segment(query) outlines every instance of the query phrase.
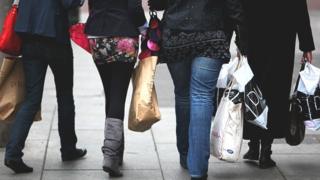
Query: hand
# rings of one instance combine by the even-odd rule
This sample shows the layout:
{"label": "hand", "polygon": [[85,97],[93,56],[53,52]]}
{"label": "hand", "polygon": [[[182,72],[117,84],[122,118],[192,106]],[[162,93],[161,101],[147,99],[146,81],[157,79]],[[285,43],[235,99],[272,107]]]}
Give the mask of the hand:
{"label": "hand", "polygon": [[303,55],[301,62],[302,63],[304,63],[306,61],[310,63],[312,63],[313,58],[312,51],[307,51],[309,52],[304,52]]}

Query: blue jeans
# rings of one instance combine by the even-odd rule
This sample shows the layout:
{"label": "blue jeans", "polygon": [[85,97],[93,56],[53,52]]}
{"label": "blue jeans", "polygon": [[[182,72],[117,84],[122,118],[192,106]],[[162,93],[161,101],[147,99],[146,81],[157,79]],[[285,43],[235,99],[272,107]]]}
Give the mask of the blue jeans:
{"label": "blue jeans", "polygon": [[[200,177],[206,175],[208,170],[208,162],[210,155],[210,138],[211,122],[213,110],[213,101],[216,88],[215,88],[217,80],[223,61],[218,59],[213,59],[202,57],[197,57],[192,62],[184,61],[176,63],[172,63],[168,64],[175,86],[177,122],[177,128],[184,132],[177,134],[178,142],[178,148],[188,146],[188,166],[189,172],[192,177]],[[182,99],[180,91],[185,93]],[[184,141],[188,137],[189,144]],[[184,129],[189,126],[188,130]]]}
{"label": "blue jeans", "polygon": [[49,65],[54,75],[57,95],[58,107],[58,127],[61,140],[61,152],[66,153],[73,152],[76,146],[77,139],[74,126],[75,110],[73,95],[73,63],[72,50],[70,45],[58,44],[48,39],[33,38],[24,40],[22,50],[23,58],[22,60],[25,73],[26,87],[26,97],[16,115],[12,128],[8,144],[7,143],[5,158],[8,160],[13,160],[20,161],[23,155],[23,148],[34,118],[41,105],[43,91],[46,72]]}
{"label": "blue jeans", "polygon": [[176,129],[177,147],[180,157],[180,163],[186,166],[187,162],[187,158],[189,145],[188,139],[189,135],[190,109],[190,83],[191,65],[191,61],[184,61],[176,63],[169,63],[168,66],[169,71],[173,80],[174,85],[175,101],[176,124]]}

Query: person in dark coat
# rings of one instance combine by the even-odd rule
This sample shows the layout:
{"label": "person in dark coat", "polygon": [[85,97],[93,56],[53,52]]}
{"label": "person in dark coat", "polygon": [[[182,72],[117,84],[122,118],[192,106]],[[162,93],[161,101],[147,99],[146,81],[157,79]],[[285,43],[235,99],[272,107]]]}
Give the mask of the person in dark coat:
{"label": "person in dark coat", "polygon": [[58,105],[58,126],[61,143],[61,157],[63,161],[68,161],[78,159],[86,155],[86,150],[76,148],[77,139],[75,131],[75,111],[73,95],[73,54],[68,31],[69,24],[68,17],[68,10],[75,7],[79,7],[83,2],[80,0],[20,0],[19,9],[15,30],[22,37],[22,60],[25,74],[26,84],[26,98],[17,113],[13,124],[10,136],[9,141],[6,147],[5,160],[5,165],[10,168],[16,173],[28,173],[34,170],[25,164],[22,159],[25,142],[37,111],[40,109],[45,78],[48,66],[51,68],[55,79]]}
{"label": "person in dark coat", "polygon": [[244,5],[248,19],[249,37],[248,46],[248,61],[255,75],[256,80],[260,87],[269,107],[268,122],[268,130],[263,130],[251,124],[245,124],[244,135],[244,139],[250,139],[249,146],[249,151],[244,155],[244,159],[255,160],[259,160],[259,164],[260,168],[268,168],[277,165],[271,158],[271,146],[274,138],[284,138],[288,130],[288,119],[289,101],[294,63],[296,37],[298,34],[299,42],[299,47],[303,54],[303,59],[312,62],[312,51],[315,49],[312,34],[306,0],[285,0],[277,1],[273,0],[265,1],[260,1],[244,0]]}
{"label": "person in dark coat", "polygon": [[102,150],[103,154],[103,170],[108,173],[112,177],[119,177],[123,175],[119,168],[122,164],[125,144],[123,124],[126,98],[129,84],[137,57],[139,48],[139,35],[145,33],[146,29],[146,20],[141,0],[89,0],[89,17],[86,24],[85,32],[88,35],[93,58],[101,78],[105,93],[105,133]]}

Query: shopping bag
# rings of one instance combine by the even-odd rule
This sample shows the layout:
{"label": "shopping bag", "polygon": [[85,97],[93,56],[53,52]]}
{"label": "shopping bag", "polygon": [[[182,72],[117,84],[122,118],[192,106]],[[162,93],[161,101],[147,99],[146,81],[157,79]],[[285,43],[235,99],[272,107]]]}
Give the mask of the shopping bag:
{"label": "shopping bag", "polygon": [[[243,132],[243,101],[241,93],[235,89],[237,82],[234,77],[229,83],[224,93],[217,110],[214,120],[211,133],[211,154],[217,158],[226,161],[231,162],[235,162],[239,159],[240,155],[242,142]],[[238,61],[237,69],[239,69],[242,61]]]}
{"label": "shopping bag", "polygon": [[304,67],[304,68],[299,74],[300,80],[299,78],[298,85],[296,95],[299,100],[299,103],[302,110],[302,118],[306,127],[306,128],[311,130],[316,131],[320,129],[320,91],[319,87],[320,75],[320,69],[314,66],[308,62],[305,62]]}
{"label": "shopping bag", "polygon": [[240,92],[240,95],[243,96],[244,104],[243,108],[244,112],[244,120],[263,129],[267,129],[268,113],[268,107],[260,89],[255,81],[253,73],[248,62],[247,58],[243,56],[242,55],[240,59],[236,58],[231,61],[227,64],[223,66],[221,71],[219,75],[217,88],[218,88],[217,98],[217,102],[219,103],[225,89],[224,88],[230,80],[230,79],[234,79],[236,83],[234,85],[230,91],[233,93]]}
{"label": "shopping bag", "polygon": [[[11,122],[14,118],[15,114],[19,108],[24,99],[25,95],[25,83],[23,67],[21,61],[15,58],[4,58],[1,66],[0,73],[0,121]],[[40,110],[35,117],[35,121],[41,120],[41,115]]]}
{"label": "shopping bag", "polygon": [[76,44],[88,52],[91,53],[91,50],[88,37],[87,36],[84,32],[85,28],[85,24],[83,23],[77,23],[79,24],[72,25],[69,30],[71,40]]}
{"label": "shopping bag", "polygon": [[245,88],[244,99],[244,106],[245,104],[244,111],[244,117],[245,121],[264,129],[267,129],[268,117],[268,113],[269,109],[265,100],[259,87],[255,82],[253,78],[246,86]]}
{"label": "shopping bag", "polygon": [[[215,107],[218,107],[221,100],[231,78],[232,78],[232,74],[234,73],[237,68],[239,62],[239,58],[237,57],[236,57],[232,59],[227,63],[222,65],[217,81],[216,90],[216,99],[214,100],[215,104]],[[236,93],[239,91],[233,90],[230,91],[234,91],[230,93]]]}
{"label": "shopping bag", "polygon": [[303,93],[307,95],[314,95],[316,91],[319,86],[320,76],[320,69],[314,66],[308,62],[307,62],[302,66],[304,66],[303,70],[299,72],[300,79],[298,83],[297,91]]}
{"label": "shopping bag", "polygon": [[230,162],[235,162],[239,159],[240,155],[243,133],[243,113],[242,107],[243,103],[241,102],[239,93],[232,97],[227,91],[226,94],[222,99],[216,113],[213,124],[211,135],[211,154],[221,160],[224,160]]}
{"label": "shopping bag", "polygon": [[17,56],[21,54],[21,44],[22,42],[20,38],[14,30],[15,25],[17,17],[18,11],[18,5],[16,4],[14,4],[9,11],[6,17],[5,18],[4,22],[0,36],[0,51],[6,54],[12,55],[13,56]]}
{"label": "shopping bag", "polygon": [[161,116],[160,115],[154,81],[155,72],[158,59],[158,56],[151,56],[139,61],[139,65],[135,68],[132,79],[133,83],[133,91],[131,103],[129,113],[129,120],[128,124],[130,130],[139,132],[143,132],[151,128],[152,125],[160,120]]}
{"label": "shopping bag", "polygon": [[[300,80],[300,76],[299,74],[294,91],[290,99],[289,118],[288,130],[285,138],[288,145],[295,146],[300,144],[303,142],[305,135],[305,127],[303,119],[302,108],[300,98],[298,97],[298,93],[297,88],[298,90],[298,84]],[[301,71],[304,69],[304,64],[303,66],[302,64]]]}
{"label": "shopping bag", "polygon": [[150,11],[150,19],[148,28],[145,35],[142,38],[141,48],[141,52],[139,56],[140,61],[134,71],[132,79],[133,85],[133,91],[129,113],[129,120],[128,124],[130,130],[139,132],[143,132],[151,128],[153,124],[159,121],[161,117],[160,114],[156,92],[154,82],[155,73],[158,60],[158,53],[160,49],[159,44],[161,40],[160,21],[157,15],[156,11]]}

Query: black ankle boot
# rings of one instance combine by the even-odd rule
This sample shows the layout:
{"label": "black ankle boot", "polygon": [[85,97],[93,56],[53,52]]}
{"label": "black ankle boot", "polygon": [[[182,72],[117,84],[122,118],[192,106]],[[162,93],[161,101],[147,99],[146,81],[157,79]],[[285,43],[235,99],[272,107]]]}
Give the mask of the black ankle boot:
{"label": "black ankle boot", "polygon": [[62,153],[62,161],[71,161],[79,159],[83,157],[87,154],[87,150],[85,149],[76,149],[74,150],[66,153]]}
{"label": "black ankle boot", "polygon": [[271,159],[271,155],[272,153],[271,148],[273,140],[269,141],[262,141],[261,148],[261,150],[259,162],[259,166],[261,169],[265,169],[269,168],[274,167],[276,166],[276,162]]}
{"label": "black ankle boot", "polygon": [[28,166],[21,160],[17,161],[13,160],[5,160],[5,166],[6,166],[11,169],[16,173],[18,174],[25,173],[29,173],[33,172],[33,168]]}
{"label": "black ankle boot", "polygon": [[259,158],[260,144],[259,140],[250,140],[249,144],[248,142],[249,149],[247,153],[245,155],[244,153],[243,159],[252,160],[259,160]]}

